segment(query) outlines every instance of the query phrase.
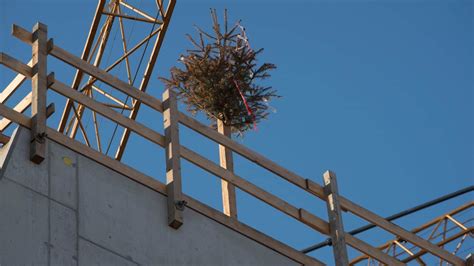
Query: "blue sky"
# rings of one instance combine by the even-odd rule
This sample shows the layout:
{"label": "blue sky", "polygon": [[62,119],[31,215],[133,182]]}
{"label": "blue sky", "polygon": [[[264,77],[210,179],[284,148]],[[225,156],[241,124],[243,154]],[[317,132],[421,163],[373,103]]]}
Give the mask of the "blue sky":
{"label": "blue sky", "polygon": [[[261,60],[275,63],[278,67],[269,81],[283,97],[271,103],[278,111],[258,126],[258,131],[249,133],[239,141],[300,175],[321,183],[323,171],[330,168],[337,173],[341,194],[377,213],[385,216],[473,184],[474,176],[474,53],[474,7],[472,1],[387,0],[379,1],[340,0],[330,1],[233,1],[227,0],[203,1],[179,0],[166,36],[149,89],[150,93],[161,98],[163,86],[156,77],[169,75],[169,67],[177,64],[176,60],[190,45],[184,37],[184,33],[194,33],[192,25],[210,26],[209,8],[229,9],[230,21],[242,19],[252,46],[265,49]],[[70,1],[32,0],[12,1],[0,0],[0,49],[27,62],[30,48],[9,36],[11,24],[16,23],[28,29],[38,20],[49,25],[49,35],[58,45],[80,56],[97,1]],[[239,191],[239,217],[245,222],[297,248],[303,248],[325,238]],[[325,206],[319,201],[265,171],[236,156],[236,172],[273,193],[300,207],[307,208],[326,218]],[[124,160],[138,169],[164,181],[163,150],[135,136]],[[218,179],[184,163],[184,191],[220,209]],[[409,228],[413,228],[471,199],[472,193],[396,222]],[[217,161],[217,145],[182,128],[182,142]],[[138,120],[160,131],[162,116],[145,108]],[[64,63],[50,62],[50,68],[61,81],[69,83],[73,76],[71,71],[63,69]],[[0,86],[5,87],[14,74],[2,67],[0,71]],[[345,219],[346,228],[351,229],[365,223],[348,215]],[[381,243],[385,235],[375,232],[362,235],[374,243]],[[62,104],[58,100],[57,111],[49,123],[57,124]],[[328,254],[317,253],[319,258],[328,259]]]}

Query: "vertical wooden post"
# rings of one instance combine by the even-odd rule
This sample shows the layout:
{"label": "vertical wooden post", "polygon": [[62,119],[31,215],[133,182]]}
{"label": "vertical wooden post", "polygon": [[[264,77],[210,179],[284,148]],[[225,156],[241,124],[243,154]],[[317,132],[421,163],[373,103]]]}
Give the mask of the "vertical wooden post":
{"label": "vertical wooden post", "polygon": [[38,164],[44,160],[46,151],[46,104],[47,82],[47,56],[48,52],[47,43],[47,26],[39,22],[33,27],[32,61],[33,75],[31,80],[32,86],[32,100],[31,104],[32,120],[30,152],[30,160]]}
{"label": "vertical wooden post", "polygon": [[474,266],[474,256],[471,252],[466,258],[465,265],[468,266]]}
{"label": "vertical wooden post", "polygon": [[166,173],[167,183],[166,187],[167,193],[168,223],[172,228],[177,229],[183,224],[183,212],[185,205],[182,195],[181,164],[180,166],[180,153],[179,130],[178,110],[176,94],[170,90],[166,90],[163,94],[163,116],[164,120],[165,142],[166,166]]}
{"label": "vertical wooden post", "polygon": [[328,170],[323,175],[324,186],[325,184],[324,190],[326,197],[327,207],[329,222],[330,232],[332,243],[333,249],[333,253],[335,260],[335,265],[340,266],[344,266],[349,265],[345,236],[339,200],[338,189],[336,175],[332,172]]}
{"label": "vertical wooden post", "polygon": [[[221,182],[222,194],[223,210],[224,214],[233,218],[237,218],[236,194],[234,185],[222,179]],[[219,150],[220,166],[232,172],[234,171],[234,168],[232,152],[231,150],[224,146],[219,144]],[[223,121],[217,119],[217,125],[219,133],[231,138],[231,127],[224,125]]]}

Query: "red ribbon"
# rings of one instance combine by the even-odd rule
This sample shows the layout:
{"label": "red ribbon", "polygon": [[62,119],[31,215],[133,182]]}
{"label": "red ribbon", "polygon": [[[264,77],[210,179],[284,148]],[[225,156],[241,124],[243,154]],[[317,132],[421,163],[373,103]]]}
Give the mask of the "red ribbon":
{"label": "red ribbon", "polygon": [[235,79],[233,79],[233,81],[242,99],[248,113],[252,118],[253,122],[254,129],[256,132],[257,128],[256,121],[255,119],[255,116],[249,106],[246,99],[241,90],[240,87]]}

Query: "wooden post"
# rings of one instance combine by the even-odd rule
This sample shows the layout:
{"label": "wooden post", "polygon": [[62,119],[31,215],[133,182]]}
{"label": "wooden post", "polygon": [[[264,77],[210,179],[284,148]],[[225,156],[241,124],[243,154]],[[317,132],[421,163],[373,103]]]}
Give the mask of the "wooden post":
{"label": "wooden post", "polygon": [[470,253],[466,258],[466,260],[465,265],[468,266],[474,266],[474,257],[472,253]]}
{"label": "wooden post", "polygon": [[163,109],[164,107],[163,116],[164,120],[165,142],[166,166],[166,173],[167,183],[166,187],[168,203],[168,225],[177,230],[183,223],[183,212],[185,205],[182,194],[181,166],[180,163],[180,153],[179,130],[178,110],[176,94],[170,90],[166,90],[163,94]]}
{"label": "wooden post", "polygon": [[[224,214],[233,218],[237,218],[236,194],[234,185],[222,179],[221,181],[222,193],[223,210]],[[234,167],[233,160],[232,151],[225,146],[219,144],[219,150],[220,166],[228,170],[229,171],[234,172]],[[224,125],[223,121],[217,119],[218,132],[231,139],[231,127]]]}
{"label": "wooden post", "polygon": [[30,152],[30,160],[38,164],[44,160],[46,151],[46,104],[47,82],[47,56],[48,52],[47,43],[47,26],[38,22],[33,28],[32,60],[33,70],[33,74],[31,82],[32,84],[32,99],[31,103],[32,121]]}
{"label": "wooden post", "polygon": [[332,172],[328,170],[323,174],[323,180],[325,185],[324,190],[326,198],[329,222],[331,241],[332,239],[333,253],[335,260],[335,265],[340,266],[348,266],[349,264],[347,252],[346,242],[344,229],[342,220],[341,209],[339,201],[338,188],[337,184],[336,175]]}

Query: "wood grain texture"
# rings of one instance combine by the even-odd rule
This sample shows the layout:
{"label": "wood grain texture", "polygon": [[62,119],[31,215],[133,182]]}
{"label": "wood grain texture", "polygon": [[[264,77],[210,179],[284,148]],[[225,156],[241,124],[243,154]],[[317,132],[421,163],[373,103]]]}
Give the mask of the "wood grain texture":
{"label": "wood grain texture", "polygon": [[164,110],[163,115],[165,138],[164,136],[165,144],[166,178],[167,182],[166,186],[168,197],[167,205],[168,209],[168,225],[177,230],[183,223],[183,210],[182,183],[181,174],[179,128],[178,107],[176,94],[167,88],[163,94],[163,106]]}

